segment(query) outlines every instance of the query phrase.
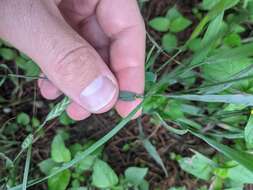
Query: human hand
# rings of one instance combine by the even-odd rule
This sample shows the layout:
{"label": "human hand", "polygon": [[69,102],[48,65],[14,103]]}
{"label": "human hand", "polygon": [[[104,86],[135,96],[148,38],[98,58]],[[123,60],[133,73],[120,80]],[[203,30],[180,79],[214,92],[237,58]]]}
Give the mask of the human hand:
{"label": "human hand", "polygon": [[69,97],[72,101],[67,110],[68,115],[76,120],[81,120],[86,118],[92,113],[102,113],[108,111],[115,105],[117,111],[123,117],[127,115],[139,104],[141,100],[137,100],[132,102],[125,102],[118,100],[118,95],[119,91],[129,91],[142,94],[144,90],[145,30],[143,21],[138,9],[137,0],[1,0],[0,5],[0,37],[9,42],[32,58],[40,67],[43,73],[48,79],[40,79],[38,83],[42,96],[48,99],[55,99],[63,93]]}

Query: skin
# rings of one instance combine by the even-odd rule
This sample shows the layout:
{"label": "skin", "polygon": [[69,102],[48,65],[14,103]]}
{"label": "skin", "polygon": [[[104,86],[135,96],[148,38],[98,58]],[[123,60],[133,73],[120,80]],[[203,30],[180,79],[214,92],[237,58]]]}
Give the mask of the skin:
{"label": "skin", "polygon": [[[40,79],[38,83],[42,96],[48,99],[52,100],[60,96],[62,93],[70,97],[72,101],[67,110],[70,117],[76,120],[81,120],[86,118],[93,113],[97,114],[105,112],[115,107],[118,113],[123,117],[127,115],[139,104],[141,100],[137,100],[132,102],[125,102],[118,100],[118,95],[119,91],[129,91],[142,94],[144,90],[144,71],[145,49],[145,27],[136,0],[0,0],[0,37],[9,42],[32,58],[39,66],[47,79]],[[90,99],[80,99],[80,94],[93,82],[100,76],[106,76],[112,83],[111,87],[108,93],[112,91],[115,92],[111,100],[98,110],[89,109],[83,102],[89,103]],[[93,99],[99,99],[100,93],[95,97],[89,97]],[[104,88],[100,94],[107,92]],[[136,117],[140,115],[139,112]]]}

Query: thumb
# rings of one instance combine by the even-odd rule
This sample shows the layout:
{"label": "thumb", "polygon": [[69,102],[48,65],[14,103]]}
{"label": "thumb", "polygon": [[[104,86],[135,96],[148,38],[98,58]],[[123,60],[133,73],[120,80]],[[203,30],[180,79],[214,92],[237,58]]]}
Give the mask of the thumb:
{"label": "thumb", "polygon": [[36,61],[42,70],[52,83],[75,102],[80,105],[88,111],[94,113],[100,113],[109,110],[116,102],[118,95],[118,86],[115,78],[107,66],[94,49],[67,24],[61,15],[55,3],[51,0],[43,1],[26,0],[22,1],[16,0],[2,0],[0,3],[0,36],[11,43]]}

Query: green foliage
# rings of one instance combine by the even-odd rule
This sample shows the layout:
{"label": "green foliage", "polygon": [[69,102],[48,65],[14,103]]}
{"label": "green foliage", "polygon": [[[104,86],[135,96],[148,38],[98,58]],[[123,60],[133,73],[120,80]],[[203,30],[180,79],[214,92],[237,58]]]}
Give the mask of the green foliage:
{"label": "green foliage", "polygon": [[58,163],[65,162],[67,162],[71,160],[71,154],[68,148],[65,146],[64,141],[61,135],[60,136],[59,134],[55,136],[52,143],[51,148],[51,154],[52,160]]}
{"label": "green foliage", "polygon": [[[205,150],[205,156],[197,152],[191,157],[184,157],[178,153],[170,158],[177,161],[182,169],[196,177],[207,182],[210,186],[198,189],[243,189],[244,183],[252,183],[253,179],[252,140],[252,116],[248,117],[250,108],[253,104],[252,66],[253,47],[250,26],[253,16],[252,12],[253,6],[252,1],[226,0],[204,0],[198,5],[194,6],[192,10],[194,23],[199,22],[188,40],[181,38],[186,36],[177,33],[190,28],[192,22],[182,14],[176,6],[169,8],[165,16],[156,17],[149,22],[149,26],[156,31],[160,32],[162,48],[149,34],[151,45],[150,50],[147,54],[145,96],[126,91],[121,91],[119,99],[123,101],[133,101],[137,98],[144,98],[143,112],[151,117],[150,121],[158,127],[163,127],[177,139],[184,140],[191,134],[203,140],[213,148]],[[148,169],[145,164],[140,167],[134,166],[126,169],[125,174],[117,175],[107,162],[107,156],[103,151],[103,145],[130,121],[132,116],[143,106],[141,105],[126,118],[121,121],[116,127],[101,139],[84,143],[84,139],[66,147],[64,140],[72,143],[69,132],[58,133],[54,138],[51,147],[51,157],[39,164],[39,168],[46,177],[28,182],[28,186],[32,186],[47,180],[49,189],[70,189],[77,190],[95,188],[99,188],[116,190],[131,189],[149,190],[149,184],[145,179]],[[3,135],[12,136],[18,129],[17,125],[34,127],[36,132],[32,133],[33,128],[25,130],[30,132],[22,144],[22,152],[26,151],[39,137],[44,135],[43,128],[47,122],[59,117],[60,124],[68,127],[74,123],[64,112],[71,101],[66,98],[54,107],[43,122],[21,112],[14,121],[9,121],[3,128]],[[19,53],[11,47],[0,41],[0,55],[2,60],[16,61],[19,71],[27,76],[36,76],[39,72],[38,67],[26,55]],[[140,139],[144,148],[160,167],[166,172],[165,166],[156,149],[156,142],[144,135]],[[122,151],[129,153],[134,146],[135,142],[124,142]],[[26,162],[23,185],[26,185],[29,169],[29,162]],[[10,190],[23,188],[13,180]],[[3,73],[11,73],[9,68],[0,66]],[[7,81],[7,77],[3,77],[0,82],[0,87]],[[3,107],[10,104],[6,100],[1,98],[0,102],[4,102]],[[0,140],[5,142],[7,138],[3,138],[0,132]],[[174,187],[170,189],[187,189],[184,187]],[[18,179],[19,175],[11,178]],[[16,163],[11,161],[7,159],[9,163]]]}
{"label": "green foliage", "polygon": [[178,10],[176,6],[173,7],[169,9],[168,10],[166,14],[166,18],[168,18],[170,20],[174,20],[180,17],[182,17],[182,15]]}
{"label": "green foliage", "polygon": [[182,169],[198,178],[206,180],[210,179],[213,169],[214,162],[211,160],[199,153],[196,153],[193,157],[189,158],[180,158],[182,159],[178,160],[179,164]]}
{"label": "green foliage", "polygon": [[31,60],[27,57],[23,55],[24,56],[19,56],[15,57],[15,60],[14,60],[18,67],[24,72],[26,76],[30,76],[35,77],[39,76],[40,72],[40,70],[36,63]]}
{"label": "green foliage", "polygon": [[[213,63],[203,65],[202,70],[203,76],[209,81],[214,81],[218,82],[225,81],[230,79],[237,74],[248,68],[252,65],[252,60],[247,58],[243,58],[233,59],[228,58],[226,59],[218,59],[211,62]],[[249,80],[242,80],[244,81],[239,81],[234,83],[233,86],[238,88],[241,89],[247,89],[251,87],[250,85],[251,81]]]}
{"label": "green foliage", "polygon": [[[53,177],[48,180],[48,189],[51,190],[65,190],[67,187],[70,181],[71,175],[71,174],[70,170],[65,170]],[[57,169],[58,168],[53,168],[51,172],[55,172],[53,171]]]}
{"label": "green foliage", "polygon": [[186,188],[184,187],[173,187],[169,189],[167,190],[186,190]]}
{"label": "green foliage", "polygon": [[210,10],[221,0],[203,0],[200,6],[202,9],[206,10]]}
{"label": "green foliage", "polygon": [[180,32],[184,30],[191,25],[192,22],[188,19],[184,17],[179,17],[177,18],[172,21],[171,22],[169,27],[170,31],[175,33]]}
{"label": "green foliage", "polygon": [[176,48],[178,44],[177,37],[175,35],[168,33],[164,35],[162,39],[162,45],[164,49],[168,52],[172,52]]}
{"label": "green foliage", "polygon": [[56,167],[57,167],[58,163],[57,163],[50,158],[45,160],[44,160],[37,165],[39,166],[41,173],[42,171],[45,175],[49,175],[51,170]]}
{"label": "green foliage", "polygon": [[246,140],[247,145],[249,148],[253,148],[253,118],[252,113],[249,118],[246,126],[244,132],[245,142]]}
{"label": "green foliage", "polygon": [[167,18],[163,17],[157,17],[155,18],[150,21],[149,22],[150,27],[151,27],[157,31],[161,32],[165,32],[168,31],[168,30],[170,26],[170,22]]}
{"label": "green foliage", "polygon": [[1,56],[4,60],[8,61],[12,61],[17,57],[17,53],[16,50],[10,49],[11,48],[6,48],[2,47],[1,49],[0,47],[0,58]]}
{"label": "green foliage", "polygon": [[148,168],[143,168],[133,167],[129,167],[125,172],[125,177],[127,181],[136,186],[141,185],[139,184],[143,183],[143,181],[148,171]]}
{"label": "green foliage", "polygon": [[30,116],[28,114],[24,113],[19,113],[16,119],[17,123],[24,126],[28,125],[30,122]]}
{"label": "green foliage", "polygon": [[59,116],[59,120],[61,124],[66,126],[71,125],[75,123],[75,121],[68,116],[66,112],[64,112]]}
{"label": "green foliage", "polygon": [[40,122],[36,117],[32,117],[32,121],[31,119],[32,126],[36,128],[40,126]]}
{"label": "green foliage", "polygon": [[167,32],[162,38],[162,46],[166,51],[170,53],[174,50],[177,49],[178,43],[177,36],[171,33],[176,33],[180,32],[184,30],[190,26],[192,22],[181,14],[178,10],[176,6],[175,6],[170,9],[169,9],[164,17],[160,16],[155,18],[150,21],[149,22],[149,26],[155,30],[159,32]]}
{"label": "green foliage", "polygon": [[244,167],[240,165],[239,165],[232,161],[232,162],[228,163],[235,166],[234,167],[228,168],[227,171],[227,178],[232,181],[239,184],[252,184],[253,180],[253,173],[248,170]]}
{"label": "green foliage", "polygon": [[119,95],[119,99],[123,101],[131,101],[129,102],[136,100],[137,96],[137,94],[133,92],[125,91],[121,91]]}
{"label": "green foliage", "polygon": [[163,170],[166,176],[168,176],[168,173],[162,160],[155,147],[147,138],[146,138],[142,140],[143,144],[144,147],[149,154],[156,162],[157,163],[158,163]]}
{"label": "green foliage", "polygon": [[99,188],[110,188],[114,186],[118,183],[119,180],[116,174],[115,173],[107,163],[101,160],[96,160],[94,166],[93,165],[92,183],[95,186]]}
{"label": "green foliage", "polygon": [[241,39],[240,35],[239,35],[236,33],[232,33],[230,34],[224,38],[224,44],[229,45],[227,46],[233,47],[240,46],[241,44]]}

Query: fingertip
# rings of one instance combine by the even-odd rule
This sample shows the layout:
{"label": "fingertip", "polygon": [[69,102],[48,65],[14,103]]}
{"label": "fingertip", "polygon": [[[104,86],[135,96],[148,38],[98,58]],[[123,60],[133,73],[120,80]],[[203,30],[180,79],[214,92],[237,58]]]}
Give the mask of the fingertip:
{"label": "fingertip", "polygon": [[[124,118],[128,116],[142,101],[143,100],[139,99],[137,100],[132,102],[128,102],[119,100],[116,105],[116,107],[115,105],[116,110],[120,116]],[[142,109],[138,110],[136,114],[132,117],[132,120],[136,119],[142,115],[142,110],[140,110]]]}
{"label": "fingertip", "polygon": [[68,107],[66,111],[70,118],[72,118],[74,120],[79,121],[83,120],[87,118],[92,114],[77,104],[73,102],[68,106]]}
{"label": "fingertip", "polygon": [[53,100],[57,98],[62,94],[60,90],[56,87],[47,79],[40,79],[38,80],[38,84],[40,91],[41,95],[46,99],[51,100]]}

